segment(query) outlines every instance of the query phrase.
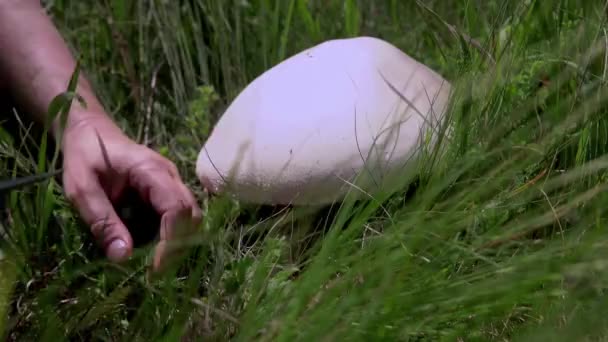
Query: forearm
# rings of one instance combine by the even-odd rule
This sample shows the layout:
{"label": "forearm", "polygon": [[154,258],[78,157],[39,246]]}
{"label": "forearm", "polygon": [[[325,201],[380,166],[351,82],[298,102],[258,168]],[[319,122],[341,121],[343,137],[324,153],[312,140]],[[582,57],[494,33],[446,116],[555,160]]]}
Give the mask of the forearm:
{"label": "forearm", "polygon": [[[0,0],[0,80],[3,80],[15,102],[29,114],[36,121],[40,123],[46,122],[47,109],[52,100],[61,93],[66,91],[71,77],[76,65],[75,61],[65,42],[40,4],[39,0]],[[68,125],[74,125],[86,118],[92,116],[106,116],[105,112],[86,78],[81,73],[77,89],[78,94],[83,97],[87,106],[86,110],[77,101],[73,101],[68,120]],[[55,120],[51,132],[56,135],[59,121]]]}

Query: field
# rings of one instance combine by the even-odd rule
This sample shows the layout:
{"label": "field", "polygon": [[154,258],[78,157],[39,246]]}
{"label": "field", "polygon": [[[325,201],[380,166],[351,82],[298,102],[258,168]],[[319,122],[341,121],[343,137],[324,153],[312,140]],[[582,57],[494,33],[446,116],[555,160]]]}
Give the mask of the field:
{"label": "field", "polygon": [[[355,340],[452,341],[590,341],[608,338],[608,220],[608,24],[608,2],[561,0],[237,0],[106,0],[102,1],[46,0],[45,4],[91,80],[107,110],[131,137],[160,151],[174,161],[203,206],[205,218],[182,264],[159,277],[147,277],[149,250],[141,249],[128,264],[114,265],[106,262],[62,194],[60,184],[54,180],[12,192],[5,197],[8,211],[1,216],[8,237],[2,242],[0,266],[0,310],[5,318],[0,327],[7,341],[63,340],[104,341],[208,340],[273,341]],[[194,174],[195,157],[219,116],[234,97],[255,77],[291,55],[324,40],[364,35],[383,38],[441,73],[456,87],[448,118],[454,130],[444,154],[429,153],[416,173],[405,175],[403,186],[375,199],[339,203],[313,216],[301,208],[258,208],[221,197],[206,198]],[[40,172],[49,167],[44,157],[55,147],[23,122],[16,131],[0,128],[0,173],[4,178]],[[11,109],[4,109],[9,116],[19,115]]]}

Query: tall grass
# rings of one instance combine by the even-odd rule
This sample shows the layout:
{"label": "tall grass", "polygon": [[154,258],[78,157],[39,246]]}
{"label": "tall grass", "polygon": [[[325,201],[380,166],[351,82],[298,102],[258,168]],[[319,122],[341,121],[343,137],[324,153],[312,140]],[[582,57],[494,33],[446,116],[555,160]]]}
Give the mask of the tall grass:
{"label": "tall grass", "polygon": [[[605,3],[564,0],[350,1],[283,0],[97,1],[46,1],[48,9],[75,51],[109,112],[131,136],[174,159],[205,209],[205,220],[198,234],[192,238],[191,256],[175,269],[155,279],[146,277],[147,250],[141,250],[126,266],[106,263],[54,181],[11,193],[3,226],[10,235],[3,244],[0,310],[9,313],[2,330],[8,340],[47,340],[67,337],[78,340],[277,340],[591,340],[607,337],[606,301],[608,239],[606,178],[608,137],[606,82],[608,75],[608,39]],[[441,158],[430,151],[415,174],[404,175],[402,186],[373,200],[341,202],[313,216],[304,208],[277,209],[270,213],[223,198],[205,199],[193,174],[195,157],[222,110],[252,79],[294,53],[328,39],[370,34],[387,40],[446,76],[456,86],[449,118],[454,131]],[[36,151],[41,145],[24,126],[12,135],[2,130],[2,171],[6,176],[46,170]]]}

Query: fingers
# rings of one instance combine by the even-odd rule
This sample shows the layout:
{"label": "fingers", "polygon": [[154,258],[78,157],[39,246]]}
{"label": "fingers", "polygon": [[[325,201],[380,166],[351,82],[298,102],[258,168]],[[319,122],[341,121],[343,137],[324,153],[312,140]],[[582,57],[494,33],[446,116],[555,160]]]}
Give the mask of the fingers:
{"label": "fingers", "polygon": [[180,210],[168,211],[163,217],[161,224],[161,237],[155,249],[153,267],[155,271],[161,271],[165,266],[179,257],[183,254],[184,249],[182,248],[186,242],[189,235],[192,234],[198,225],[199,221],[193,218],[192,208],[185,208]]}
{"label": "fingers", "polygon": [[190,208],[195,208],[200,211],[194,197],[185,187],[181,180],[170,173],[162,166],[158,166],[153,168],[147,167],[144,169],[133,170],[130,176],[130,185],[140,193],[143,199],[149,203],[161,214],[172,211]]}
{"label": "fingers", "polygon": [[187,203],[190,203],[189,206],[191,209],[191,214],[192,218],[197,225],[201,222],[202,218],[202,211],[198,205],[197,201],[192,192],[188,189],[184,183],[180,181],[179,186],[181,190],[184,197],[185,198],[187,198]]}
{"label": "fingers", "polygon": [[202,220],[202,213],[195,198],[182,181],[174,167],[168,167],[161,162],[157,165],[140,169],[131,173],[131,186],[139,191],[142,196],[147,201],[162,215],[160,230],[160,240],[155,250],[153,269],[159,270],[171,259],[179,255],[180,240],[194,232]]}
{"label": "fingers", "polygon": [[[71,203],[76,207],[85,223],[90,227],[91,231],[99,246],[104,250],[106,255],[111,261],[118,262],[123,261],[131,255],[132,247],[132,239],[127,229],[119,218],[106,194],[94,175],[79,178],[71,177],[66,184],[66,194]],[[78,183],[73,182],[74,179],[79,179]]]}

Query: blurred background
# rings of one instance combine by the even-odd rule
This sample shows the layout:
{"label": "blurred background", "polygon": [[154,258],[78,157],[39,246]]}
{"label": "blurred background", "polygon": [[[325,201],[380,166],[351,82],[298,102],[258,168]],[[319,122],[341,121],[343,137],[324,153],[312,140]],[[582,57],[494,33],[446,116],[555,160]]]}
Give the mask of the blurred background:
{"label": "blurred background", "polygon": [[[607,234],[606,155],[608,132],[605,100],[608,69],[606,6],[602,1],[542,0],[365,0],[104,0],[100,1],[50,0],[42,1],[75,53],[109,113],[137,141],[149,145],[176,162],[182,175],[204,204],[205,221],[189,258],[167,276],[151,280],[145,275],[145,251],[126,266],[105,264],[54,181],[9,194],[6,222],[12,232],[4,241],[0,292],[0,309],[7,314],[2,331],[8,341],[65,339],[117,341],[186,340],[311,340],[498,341],[529,340],[568,341],[599,340],[606,337]],[[267,212],[225,199],[207,201],[193,172],[196,157],[216,121],[233,98],[257,76],[297,52],[330,39],[365,35],[383,38],[453,82],[455,91],[450,117],[455,129],[446,157],[430,159],[411,181],[386,198],[331,208],[315,216],[289,208]],[[2,175],[40,171],[39,141],[32,141],[25,126],[16,131],[0,130]],[[24,149],[25,141],[39,147]]]}

